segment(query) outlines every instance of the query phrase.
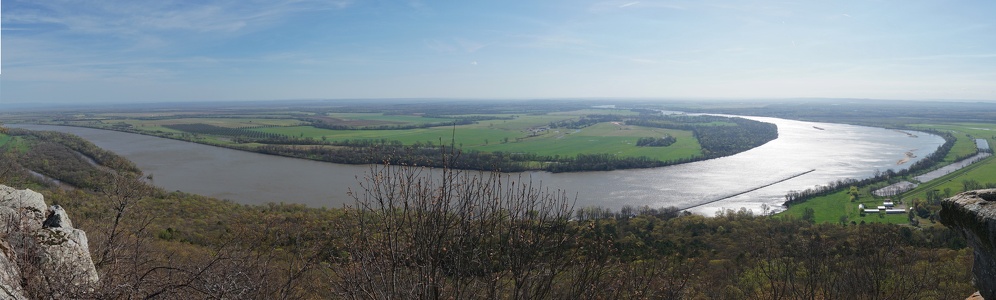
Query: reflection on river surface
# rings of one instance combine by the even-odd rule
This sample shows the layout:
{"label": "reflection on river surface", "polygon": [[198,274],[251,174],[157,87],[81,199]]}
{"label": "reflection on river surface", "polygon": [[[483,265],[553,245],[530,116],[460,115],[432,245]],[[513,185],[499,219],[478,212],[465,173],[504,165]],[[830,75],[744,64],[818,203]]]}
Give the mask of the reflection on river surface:
{"label": "reflection on river surface", "polygon": [[[800,190],[839,179],[870,177],[877,170],[902,169],[935,151],[944,141],[939,136],[923,133],[913,135],[886,129],[827,123],[819,123],[760,117],[748,118],[776,124],[779,130],[779,138],[760,147],[733,156],[662,168],[597,172],[568,173],[526,172],[522,176],[553,190],[560,189],[577,195],[578,206],[602,206],[617,209],[625,205],[675,206],[688,207],[747,191],[761,186],[770,185],[735,197],[692,208],[695,213],[711,214],[719,209],[744,207],[758,211],[763,204],[777,209],[784,200],[783,196],[790,190]],[[179,190],[251,204],[271,202],[301,203],[313,206],[337,207],[352,202],[347,193],[369,170],[368,166],[342,165],[258,154],[148,136],[87,128],[33,125],[17,125],[12,127],[69,132],[90,140],[100,147],[120,154],[135,162],[144,172],[154,174],[155,184],[170,190]],[[900,165],[896,163],[907,157],[906,152],[912,152],[916,157]],[[771,183],[814,169],[815,171],[775,184]]]}

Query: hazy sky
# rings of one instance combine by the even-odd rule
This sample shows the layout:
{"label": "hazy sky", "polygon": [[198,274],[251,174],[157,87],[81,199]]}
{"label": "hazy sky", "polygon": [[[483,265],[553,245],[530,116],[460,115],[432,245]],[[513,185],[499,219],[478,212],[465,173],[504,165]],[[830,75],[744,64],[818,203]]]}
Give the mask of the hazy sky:
{"label": "hazy sky", "polygon": [[627,97],[679,98],[838,97],[900,99],[996,99],[996,0],[798,1],[584,1],[580,0],[428,1],[290,1],[268,0],[193,1],[136,1],[2,0],[2,73],[0,77],[0,102],[25,102],[223,100],[344,98],[526,98]]}

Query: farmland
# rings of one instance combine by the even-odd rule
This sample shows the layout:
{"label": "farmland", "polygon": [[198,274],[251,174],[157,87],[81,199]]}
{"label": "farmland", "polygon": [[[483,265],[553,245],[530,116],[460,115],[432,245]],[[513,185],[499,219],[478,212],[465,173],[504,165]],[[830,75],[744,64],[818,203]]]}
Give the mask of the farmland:
{"label": "farmland", "polygon": [[[128,111],[87,113],[81,112],[22,117],[20,122],[98,128],[138,133],[256,152],[344,163],[375,163],[388,156],[392,163],[420,162],[432,165],[443,147],[455,147],[465,154],[460,168],[517,170],[540,169],[555,171],[576,171],[655,167],[730,155],[751,149],[777,137],[775,125],[742,119],[711,116],[665,116],[653,109],[622,109],[579,105],[435,104],[411,105],[359,104],[354,106],[269,109],[163,110],[157,113]],[[669,143],[653,147],[636,146],[639,139],[668,139]],[[362,159],[357,154],[362,152],[371,154]],[[704,138],[712,143],[705,145],[699,141]]]}

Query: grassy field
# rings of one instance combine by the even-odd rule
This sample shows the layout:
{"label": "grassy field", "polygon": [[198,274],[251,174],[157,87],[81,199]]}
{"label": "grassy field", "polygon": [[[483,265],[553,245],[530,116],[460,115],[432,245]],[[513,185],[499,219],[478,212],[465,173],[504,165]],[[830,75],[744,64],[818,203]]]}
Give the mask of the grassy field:
{"label": "grassy field", "polygon": [[885,199],[880,197],[874,197],[867,188],[860,191],[861,195],[858,201],[854,202],[850,202],[850,197],[847,191],[841,191],[827,196],[815,198],[799,204],[794,205],[789,209],[779,215],[792,216],[801,218],[807,208],[813,209],[815,222],[820,223],[837,223],[841,221],[842,216],[846,218],[846,222],[884,223],[897,224],[905,224],[909,223],[907,214],[867,214],[862,217],[857,205],[863,204],[867,207],[873,208],[882,204]]}
{"label": "grassy field", "polygon": [[418,124],[433,123],[450,122],[454,120],[450,118],[433,118],[411,115],[386,115],[378,113],[331,113],[326,115],[329,117],[348,120],[378,121],[397,124]]}
{"label": "grassy field", "polygon": [[18,152],[23,153],[29,150],[29,145],[23,141],[24,139],[4,134],[0,134],[0,150],[9,150]]}
{"label": "grassy field", "polygon": [[609,114],[616,115],[628,115],[626,116],[638,115],[639,113],[631,110],[625,109],[599,109],[591,108],[593,109],[578,110],[574,111],[562,112],[555,112],[549,113],[549,115],[560,116],[575,116],[595,114],[601,114],[605,115]]}
{"label": "grassy field", "polygon": [[[524,139],[522,141],[487,145],[478,149],[484,151],[526,152],[544,155],[564,155],[571,156],[582,153],[600,153],[613,154],[618,156],[633,157],[643,156],[663,160],[691,157],[701,154],[701,147],[690,131],[684,131],[621,125],[602,123],[581,129],[555,129],[541,135]],[[667,147],[635,147],[636,141],[641,137],[658,137],[668,135],[677,137],[677,142]]]}
{"label": "grassy field", "polygon": [[[539,129],[554,121],[569,119],[573,116],[592,112],[587,110],[572,115],[566,114],[534,116],[522,116],[512,120],[491,120],[469,125],[402,130],[331,130],[305,126],[261,128],[255,130],[263,132],[298,137],[308,137],[333,141],[354,139],[397,140],[407,144],[432,142],[437,145],[440,141],[448,145],[452,141],[461,149],[491,152],[497,151],[546,155],[574,156],[581,153],[590,154],[613,154],[626,157],[636,157],[643,156],[663,160],[692,157],[701,154],[701,148],[691,132],[607,123],[602,123],[580,129],[570,129],[562,128],[546,130]],[[658,137],[668,135],[676,137],[678,142],[668,147],[636,147],[635,143],[639,137]]]}
{"label": "grassy field", "polygon": [[[872,222],[878,220],[889,223],[908,224],[907,215],[886,215],[883,219],[876,215],[869,215],[865,217],[858,216],[857,205],[862,202],[867,206],[874,204],[874,206],[880,205],[884,198],[871,195],[869,188],[861,189],[861,202],[851,203],[845,190],[828,196],[814,198],[800,204],[794,205],[781,214],[801,217],[807,208],[813,208],[816,222],[839,222],[841,216],[847,216],[850,221],[859,221]],[[922,184],[914,190],[905,193],[898,197],[907,203],[911,203],[916,199],[925,199],[928,191],[936,190],[941,191],[948,189],[954,194],[964,191],[963,181],[974,180],[982,184],[991,183],[996,183],[996,157],[991,157],[932,181]],[[976,148],[975,138],[984,138],[988,140],[991,146],[996,142],[996,124],[965,123],[955,124],[920,124],[915,127],[951,131],[958,140],[952,150],[945,158],[945,163],[953,162],[959,156],[963,157],[974,152]],[[926,220],[921,220],[921,224],[925,224]]]}
{"label": "grassy field", "polygon": [[7,143],[11,141],[12,137],[8,135],[0,133],[0,147],[4,147]]}

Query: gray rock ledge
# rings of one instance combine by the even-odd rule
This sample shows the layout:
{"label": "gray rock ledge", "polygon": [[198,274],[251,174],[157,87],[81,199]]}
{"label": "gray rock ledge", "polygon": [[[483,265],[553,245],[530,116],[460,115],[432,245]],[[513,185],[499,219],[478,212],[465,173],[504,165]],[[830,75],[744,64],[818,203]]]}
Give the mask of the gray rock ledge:
{"label": "gray rock ledge", "polygon": [[25,299],[34,292],[43,293],[54,298],[70,298],[92,292],[98,282],[99,278],[90,255],[86,233],[73,227],[68,215],[63,208],[57,205],[46,207],[42,194],[29,190],[19,190],[0,184],[0,299]]}
{"label": "gray rock ledge", "polygon": [[962,233],[974,253],[974,263],[972,271],[974,284],[983,298],[988,299],[996,299],[996,189],[988,189],[965,192],[954,196],[943,201],[940,216],[943,224]]}

